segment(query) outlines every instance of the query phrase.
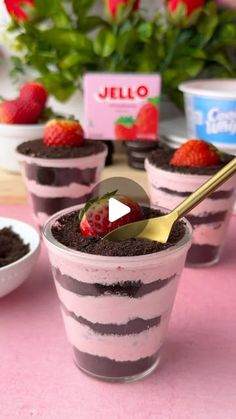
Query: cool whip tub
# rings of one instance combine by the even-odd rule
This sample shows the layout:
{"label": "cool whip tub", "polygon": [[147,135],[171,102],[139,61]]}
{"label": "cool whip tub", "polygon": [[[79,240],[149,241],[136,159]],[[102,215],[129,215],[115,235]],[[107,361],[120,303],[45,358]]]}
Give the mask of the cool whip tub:
{"label": "cool whip tub", "polygon": [[[186,262],[188,266],[198,267],[211,266],[219,261],[226,238],[229,220],[232,212],[235,196],[236,176],[233,176],[203,201],[188,214],[187,218],[193,227],[193,239],[191,248],[188,253]],[[188,196],[209,179],[208,175],[182,173],[174,171],[165,170],[154,166],[148,159],[145,160],[145,166],[147,173],[151,202],[154,207],[160,205],[173,209],[183,201]]]}
{"label": "cool whip tub", "polygon": [[186,222],[185,233],[181,240],[174,246],[159,252],[138,256],[104,256],[85,253],[66,247],[54,238],[51,230],[53,226],[60,226],[59,218],[81,208],[77,206],[54,215],[46,224],[43,234],[48,251],[57,291],[61,306],[67,337],[73,349],[75,361],[79,368],[91,375],[105,380],[128,381],[141,378],[154,370],[160,360],[160,349],[165,339],[171,312],[174,302],[179,280],[185,261],[186,255],[191,243],[191,226]]}
{"label": "cool whip tub", "polygon": [[236,80],[214,79],[216,80],[203,80],[186,82],[180,85],[179,89],[184,93],[185,103],[185,109],[187,120],[188,136],[194,138],[200,138],[212,143],[223,150],[236,151]]}
{"label": "cool whip tub", "polygon": [[[81,157],[67,158],[41,158],[23,154],[18,150],[17,156],[22,167],[22,171],[26,188],[28,193],[35,220],[39,226],[42,226],[51,215],[64,208],[77,204],[84,203],[92,197],[92,191],[97,183],[100,181],[101,172],[104,167],[107,153],[107,147],[102,143],[96,143],[97,151],[93,154]],[[94,142],[87,140],[83,147],[89,146]]]}

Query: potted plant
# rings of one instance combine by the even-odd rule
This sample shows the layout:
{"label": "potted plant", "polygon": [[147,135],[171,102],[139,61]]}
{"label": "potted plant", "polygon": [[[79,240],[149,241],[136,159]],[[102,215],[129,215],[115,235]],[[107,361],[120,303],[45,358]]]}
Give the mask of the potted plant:
{"label": "potted plant", "polygon": [[17,55],[12,56],[14,75],[24,72],[27,67],[34,68],[38,78],[59,101],[66,101],[73,93],[82,88],[82,78],[86,71],[106,72],[149,73],[156,72],[162,75],[163,94],[183,110],[183,96],[178,90],[179,84],[187,79],[206,78],[236,78],[235,50],[236,46],[236,11],[220,7],[219,3],[230,2],[230,0],[166,0],[164,8],[153,13],[151,17],[147,15],[147,3],[136,0],[105,0],[103,15],[94,13],[94,7],[102,3],[95,0],[56,0],[48,2],[44,0],[28,0],[14,1],[4,0],[12,19],[8,30],[14,36]]}
{"label": "potted plant", "polygon": [[[236,64],[229,50],[236,47],[236,11],[219,7],[215,0],[167,0],[164,12],[157,10],[150,19],[142,6],[148,7],[136,0],[106,0],[103,16],[93,13],[93,6],[102,2],[94,0],[56,0],[49,2],[42,0],[26,0],[16,1],[4,0],[12,17],[12,21],[8,29],[15,36],[15,45],[19,55],[11,57],[15,72],[22,72],[29,66],[37,71],[38,77],[45,85],[51,94],[61,101],[66,101],[76,90],[81,88],[81,81],[85,71],[144,72],[160,72],[163,79],[163,92],[181,107],[182,105],[182,96],[178,91],[178,85],[187,79],[209,77],[236,77]],[[228,0],[219,0],[219,3],[233,3]]]}

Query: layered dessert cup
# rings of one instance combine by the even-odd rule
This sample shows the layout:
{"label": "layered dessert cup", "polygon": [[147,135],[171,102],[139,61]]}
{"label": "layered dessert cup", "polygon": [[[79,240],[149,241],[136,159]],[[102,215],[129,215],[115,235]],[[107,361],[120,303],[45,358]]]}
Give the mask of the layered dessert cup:
{"label": "layered dessert cup", "polygon": [[[233,176],[190,212],[186,217],[193,227],[193,242],[185,263],[189,266],[198,267],[210,266],[218,262],[225,242],[230,217],[232,213],[235,196],[236,176]],[[204,183],[230,160],[232,157],[222,153],[223,160],[218,165],[207,167],[176,167],[170,164],[172,158],[175,150],[166,148],[153,151],[145,162],[145,168],[147,173],[151,203],[154,207],[161,205],[173,210],[179,204],[188,196]]]}
{"label": "layered dessert cup", "polygon": [[[178,222],[172,232],[168,242],[164,245],[157,242],[132,238],[121,242],[114,242],[94,237],[84,237],[79,230],[79,219],[80,205],[60,212],[49,219],[44,228],[43,235],[48,251],[68,339],[73,349],[74,359],[78,367],[93,377],[110,381],[130,381],[144,377],[155,369],[160,359],[160,350],[165,339],[180,276],[185,263],[186,255],[191,243],[191,225],[185,220]],[[160,210],[145,209],[145,219],[160,215]]]}
{"label": "layered dessert cup", "polygon": [[49,147],[44,144],[43,140],[40,139],[21,143],[17,148],[17,157],[22,167],[22,171],[26,187],[33,210],[35,220],[40,227],[49,217],[56,212],[64,208],[74,205],[83,203],[92,197],[92,192],[95,186],[100,180],[101,172],[104,166],[107,153],[107,149],[105,145],[98,141],[85,140],[83,144],[77,147],[67,146]]}

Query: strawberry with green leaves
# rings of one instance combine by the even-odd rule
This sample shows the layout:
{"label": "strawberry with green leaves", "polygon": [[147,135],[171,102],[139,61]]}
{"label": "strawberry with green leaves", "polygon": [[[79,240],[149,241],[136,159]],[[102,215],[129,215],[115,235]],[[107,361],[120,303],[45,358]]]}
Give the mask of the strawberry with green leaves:
{"label": "strawberry with green leaves", "polygon": [[[117,191],[113,191],[115,192],[108,193],[101,198],[93,199],[86,204],[84,208],[80,212],[80,230],[83,236],[100,237],[104,237],[108,233],[121,226],[137,221],[141,220],[143,217],[142,208],[135,201],[128,197],[117,194]],[[130,212],[117,220],[113,222],[109,221],[109,198],[114,198],[130,208]]]}
{"label": "strawberry with green leaves", "polygon": [[157,135],[159,119],[159,111],[158,107],[159,101],[159,97],[148,98],[148,103],[147,103],[140,109],[136,119],[137,134],[137,138],[145,140],[146,139],[155,140],[157,139]]}
{"label": "strawberry with green leaves", "polygon": [[116,120],[115,125],[115,135],[116,139],[121,140],[135,140],[136,138],[136,126],[134,118],[130,117],[125,117],[123,116]]}
{"label": "strawberry with green leaves", "polygon": [[220,153],[218,149],[211,144],[202,140],[198,139],[191,139],[185,143],[177,150],[175,152],[170,162],[171,165],[178,167],[205,167],[212,166],[216,165],[220,163]]}

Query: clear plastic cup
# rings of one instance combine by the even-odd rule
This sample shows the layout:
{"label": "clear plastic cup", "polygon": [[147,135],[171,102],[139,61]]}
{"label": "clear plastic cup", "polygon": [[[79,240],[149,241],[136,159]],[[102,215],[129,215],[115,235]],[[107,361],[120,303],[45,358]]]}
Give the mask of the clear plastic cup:
{"label": "clear plastic cup", "polygon": [[[230,217],[232,213],[235,198],[236,176],[233,176],[190,212],[186,217],[193,227],[193,238],[192,245],[187,255],[186,264],[193,267],[205,267],[213,265],[219,261],[225,241]],[[158,168],[152,165],[147,158],[144,165],[147,173],[151,204],[155,207],[161,205],[173,209],[189,195],[209,179],[209,176],[203,175],[176,173]]]}
{"label": "clear plastic cup", "polygon": [[48,158],[38,158],[22,154],[18,152],[17,156],[22,168],[23,176],[36,223],[41,227],[51,215],[65,208],[78,204],[84,203],[91,198],[94,187],[100,180],[101,173],[104,167],[107,153],[107,147],[103,144],[104,151],[84,157],[52,159]]}
{"label": "clear plastic cup", "polygon": [[49,219],[44,228],[43,237],[48,251],[68,339],[73,349],[75,363],[82,370],[88,374],[99,379],[110,381],[131,381],[144,377],[154,370],[160,359],[160,350],[165,340],[170,317],[175,298],[180,276],[185,263],[186,255],[191,243],[191,225],[186,220],[186,231],[184,237],[175,246],[157,253],[139,256],[115,257],[94,255],[72,250],[59,243],[52,235],[51,228],[61,216],[80,208],[77,206],[60,212]]}

